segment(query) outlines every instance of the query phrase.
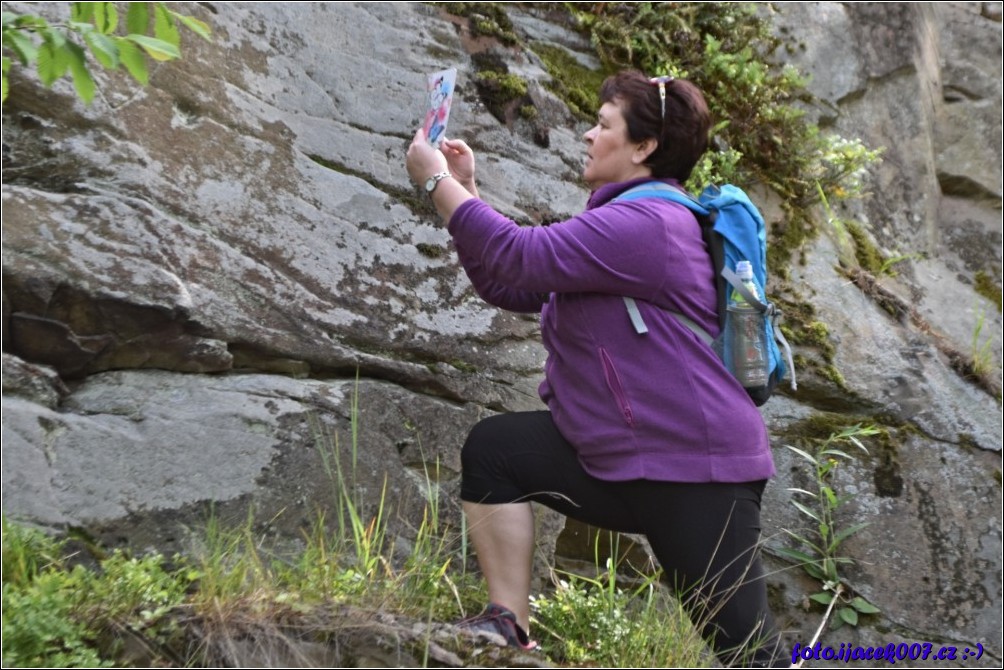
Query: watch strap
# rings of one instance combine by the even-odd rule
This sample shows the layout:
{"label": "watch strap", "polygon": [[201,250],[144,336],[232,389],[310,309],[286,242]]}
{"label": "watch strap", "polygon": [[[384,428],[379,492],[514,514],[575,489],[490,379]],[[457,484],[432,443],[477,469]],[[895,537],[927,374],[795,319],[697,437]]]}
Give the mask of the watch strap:
{"label": "watch strap", "polygon": [[438,186],[439,182],[448,177],[452,176],[449,171],[444,171],[434,175],[427,180],[426,185],[426,189],[429,194],[433,193]]}

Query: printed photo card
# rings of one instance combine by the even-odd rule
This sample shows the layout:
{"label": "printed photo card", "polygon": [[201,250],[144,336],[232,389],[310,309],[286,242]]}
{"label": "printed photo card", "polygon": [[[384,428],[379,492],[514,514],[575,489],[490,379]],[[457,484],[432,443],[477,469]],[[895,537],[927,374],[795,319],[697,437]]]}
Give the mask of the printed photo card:
{"label": "printed photo card", "polygon": [[456,67],[429,74],[427,78],[427,86],[429,106],[425,117],[424,128],[427,139],[434,146],[438,147],[445,134],[453,98],[457,73]]}

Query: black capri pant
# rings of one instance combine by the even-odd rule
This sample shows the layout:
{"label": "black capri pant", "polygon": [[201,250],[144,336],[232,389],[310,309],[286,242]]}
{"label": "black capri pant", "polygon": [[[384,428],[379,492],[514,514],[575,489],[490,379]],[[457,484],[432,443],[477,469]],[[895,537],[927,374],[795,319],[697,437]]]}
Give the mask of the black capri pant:
{"label": "black capri pant", "polygon": [[770,666],[778,640],[768,605],[762,568],[757,549],[760,536],[760,504],[765,481],[741,483],[683,483],[640,480],[613,482],[596,479],[583,470],[572,447],[556,429],[549,411],[501,414],[481,421],[471,431],[462,451],[462,500],[475,503],[494,504],[535,501],[585,523],[605,529],[645,535],[670,584],[686,593],[681,597],[695,621],[703,624],[702,633],[724,663],[735,662],[734,651],[752,640],[760,643],[752,658],[739,658],[739,663]]}

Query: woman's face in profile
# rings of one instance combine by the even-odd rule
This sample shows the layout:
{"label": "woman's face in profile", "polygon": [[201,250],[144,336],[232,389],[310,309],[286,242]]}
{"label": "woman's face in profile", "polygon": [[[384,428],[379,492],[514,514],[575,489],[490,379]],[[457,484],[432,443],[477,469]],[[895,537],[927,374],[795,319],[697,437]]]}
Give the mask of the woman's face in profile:
{"label": "woman's face in profile", "polygon": [[587,145],[587,157],[582,177],[593,191],[604,184],[625,181],[651,172],[645,168],[639,173],[640,165],[634,160],[639,147],[638,143],[630,142],[620,100],[604,103],[598,113],[596,125],[584,134],[583,138]]}

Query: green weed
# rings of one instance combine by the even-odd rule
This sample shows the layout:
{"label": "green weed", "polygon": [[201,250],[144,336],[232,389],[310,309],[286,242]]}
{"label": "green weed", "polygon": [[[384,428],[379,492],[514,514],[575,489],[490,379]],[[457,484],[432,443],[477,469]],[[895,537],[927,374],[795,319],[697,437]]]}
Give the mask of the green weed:
{"label": "green weed", "polygon": [[994,356],[993,346],[996,340],[991,334],[981,343],[982,334],[986,318],[985,311],[979,310],[971,341],[971,365],[973,373],[978,376],[988,376],[996,371],[997,365]]}
{"label": "green weed", "polygon": [[808,534],[797,533],[789,529],[783,530],[799,544],[799,549],[783,548],[778,550],[780,554],[800,564],[809,575],[821,583],[822,590],[810,596],[810,600],[828,606],[827,615],[836,608],[837,618],[832,622],[835,628],[843,624],[857,625],[859,614],[875,614],[880,610],[860,596],[856,596],[840,574],[840,566],[853,564],[855,560],[841,554],[841,546],[848,538],[868,526],[867,522],[841,527],[835,513],[847,500],[836,493],[832,483],[832,475],[842,462],[851,461],[853,457],[838,447],[848,444],[867,454],[867,450],[859,438],[881,434],[880,429],[874,426],[856,425],[834,433],[825,439],[817,442],[816,448],[810,451],[789,445],[785,446],[810,465],[814,491],[797,488],[788,489],[808,501],[804,503],[795,499],[791,501],[793,506],[812,522]]}
{"label": "green weed", "polygon": [[4,515],[2,521],[2,579],[4,585],[9,584],[24,586],[30,584],[41,572],[50,567],[61,565],[64,542],[56,539],[40,531],[16,524],[10,523]]}
{"label": "green weed", "polygon": [[[602,667],[706,667],[710,659],[703,656],[704,644],[678,600],[659,582],[660,574],[638,575],[627,587],[612,558],[602,559],[597,553],[595,577],[563,573],[552,592],[531,597],[532,620],[542,645],[556,660],[574,665]],[[612,542],[612,554],[617,555],[616,542]]]}
{"label": "green weed", "polygon": [[173,637],[175,628],[168,615],[183,602],[193,573],[166,568],[163,556],[131,557],[118,550],[100,561],[96,570],[71,564],[64,555],[65,543],[36,530],[10,523],[3,518],[3,544],[4,564],[2,637],[4,667],[112,667],[123,635],[151,641],[151,647]]}

